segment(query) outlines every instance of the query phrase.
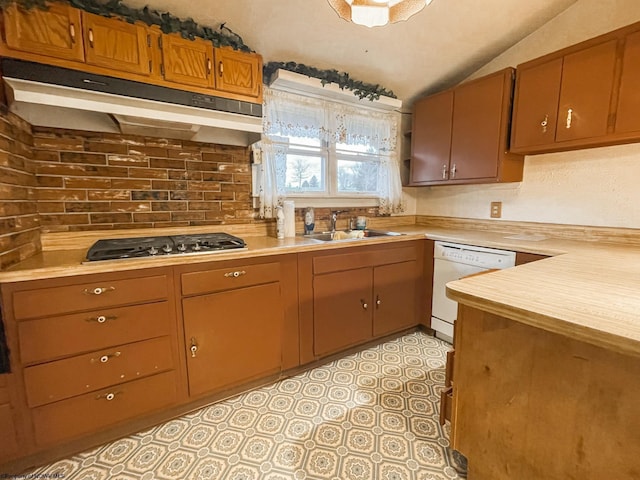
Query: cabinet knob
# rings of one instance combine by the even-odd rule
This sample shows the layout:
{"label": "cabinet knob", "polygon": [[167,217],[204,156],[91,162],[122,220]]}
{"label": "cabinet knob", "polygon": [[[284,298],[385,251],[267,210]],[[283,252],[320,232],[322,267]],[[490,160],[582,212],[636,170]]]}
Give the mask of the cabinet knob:
{"label": "cabinet knob", "polygon": [[111,286],[107,287],[96,287],[92,289],[86,289],[84,290],[84,294],[91,295],[101,295],[108,292],[116,290],[115,289],[115,287]]}
{"label": "cabinet knob", "polygon": [[542,132],[545,133],[547,132],[548,120],[548,115],[545,115],[544,120],[541,122]]}
{"label": "cabinet knob", "polygon": [[99,315],[97,316],[84,319],[88,322],[95,322],[101,324],[105,323],[105,322],[117,319],[118,317],[114,315],[114,316]]}
{"label": "cabinet knob", "polygon": [[112,358],[119,357],[121,354],[121,352],[117,351],[111,354],[104,355],[98,358],[93,358],[91,359],[91,363],[98,363],[96,362],[102,363],[106,363]]}
{"label": "cabinet knob", "polygon": [[116,395],[118,395],[123,392],[110,392],[105,394],[96,396],[95,399],[98,400],[105,399],[103,400],[111,401],[115,399]]}
{"label": "cabinet knob", "polygon": [[207,58],[206,71],[207,75],[211,74],[212,67],[211,60],[210,58]]}
{"label": "cabinet knob", "polygon": [[236,278],[238,277],[246,274],[246,271],[234,271],[232,272],[228,272],[224,274],[225,277],[230,278]]}
{"label": "cabinet knob", "polygon": [[366,310],[368,309],[368,304],[363,300],[361,300],[362,308]]}
{"label": "cabinet knob", "polygon": [[570,129],[571,128],[572,120],[572,114],[573,110],[572,109],[568,109],[567,113],[566,122],[566,129]]}
{"label": "cabinet knob", "polygon": [[445,164],[442,169],[442,179],[447,179],[447,165]]}
{"label": "cabinet knob", "polygon": [[376,308],[380,306],[382,302],[381,301],[378,295],[376,297]]}
{"label": "cabinet knob", "polygon": [[192,358],[196,358],[196,354],[198,350],[198,348],[195,337],[192,337],[191,340],[191,344],[190,348],[191,356]]}

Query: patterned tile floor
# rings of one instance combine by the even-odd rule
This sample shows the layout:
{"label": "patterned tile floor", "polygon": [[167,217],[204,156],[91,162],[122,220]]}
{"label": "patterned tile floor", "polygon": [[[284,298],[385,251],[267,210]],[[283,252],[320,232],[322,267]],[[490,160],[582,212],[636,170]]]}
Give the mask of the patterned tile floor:
{"label": "patterned tile floor", "polygon": [[296,376],[213,405],[140,433],[36,470],[33,478],[63,478],[67,480],[150,480],[154,479],[233,480],[305,480],[318,479],[341,480],[439,480],[460,478],[453,467],[455,461],[448,447],[448,431],[438,424],[439,395],[443,385],[446,354],[451,346],[421,332],[417,332],[344,358]]}

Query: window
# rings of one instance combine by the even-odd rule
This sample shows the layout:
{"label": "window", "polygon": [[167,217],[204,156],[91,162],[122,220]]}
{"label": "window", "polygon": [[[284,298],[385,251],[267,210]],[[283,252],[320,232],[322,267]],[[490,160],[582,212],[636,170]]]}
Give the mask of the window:
{"label": "window", "polygon": [[399,211],[402,202],[398,160],[396,149],[399,116],[397,112],[380,111],[358,105],[349,105],[329,100],[312,98],[265,88],[265,103],[264,134],[261,143],[261,174],[258,188],[261,216],[272,217],[278,204],[285,198],[298,199],[305,205],[328,199],[336,199],[345,202],[351,199],[368,199],[388,213]]}

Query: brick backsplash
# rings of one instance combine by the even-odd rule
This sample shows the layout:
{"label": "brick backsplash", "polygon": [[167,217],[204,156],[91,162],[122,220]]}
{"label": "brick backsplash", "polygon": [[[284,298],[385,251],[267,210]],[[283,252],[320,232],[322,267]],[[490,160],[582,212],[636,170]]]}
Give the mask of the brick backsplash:
{"label": "brick backsplash", "polygon": [[[4,269],[41,251],[41,233],[70,231],[260,223],[251,196],[250,148],[227,146],[168,139],[33,127],[0,105],[0,269]],[[341,215],[338,227],[345,228],[348,217],[358,215],[376,216],[378,208],[357,208]],[[327,228],[330,209],[316,209],[316,230]],[[296,208],[296,219],[301,231],[304,209]]]}
{"label": "brick backsplash", "polygon": [[252,208],[251,192],[250,151],[247,147],[226,146],[167,139],[110,134],[103,134],[33,127],[33,155],[37,180],[37,197],[42,229],[47,232],[62,231],[180,226],[192,226],[247,223],[256,221],[256,211]]}
{"label": "brick backsplash", "polygon": [[35,165],[31,159],[32,134],[30,125],[18,117],[3,110],[0,113],[0,269],[3,269],[33,255],[41,250],[39,215],[37,211],[36,198],[37,183],[35,172]]}

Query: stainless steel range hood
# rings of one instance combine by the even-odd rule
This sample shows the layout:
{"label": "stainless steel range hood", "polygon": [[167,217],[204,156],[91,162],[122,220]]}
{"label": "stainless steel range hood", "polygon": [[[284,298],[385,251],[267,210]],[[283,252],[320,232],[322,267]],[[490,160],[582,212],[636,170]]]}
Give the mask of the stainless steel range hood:
{"label": "stainless steel range hood", "polygon": [[245,146],[259,140],[262,129],[262,105],[205,95],[44,65],[8,59],[2,59],[2,71],[10,110],[34,126],[41,126],[89,131],[130,134],[181,139],[202,142]]}

